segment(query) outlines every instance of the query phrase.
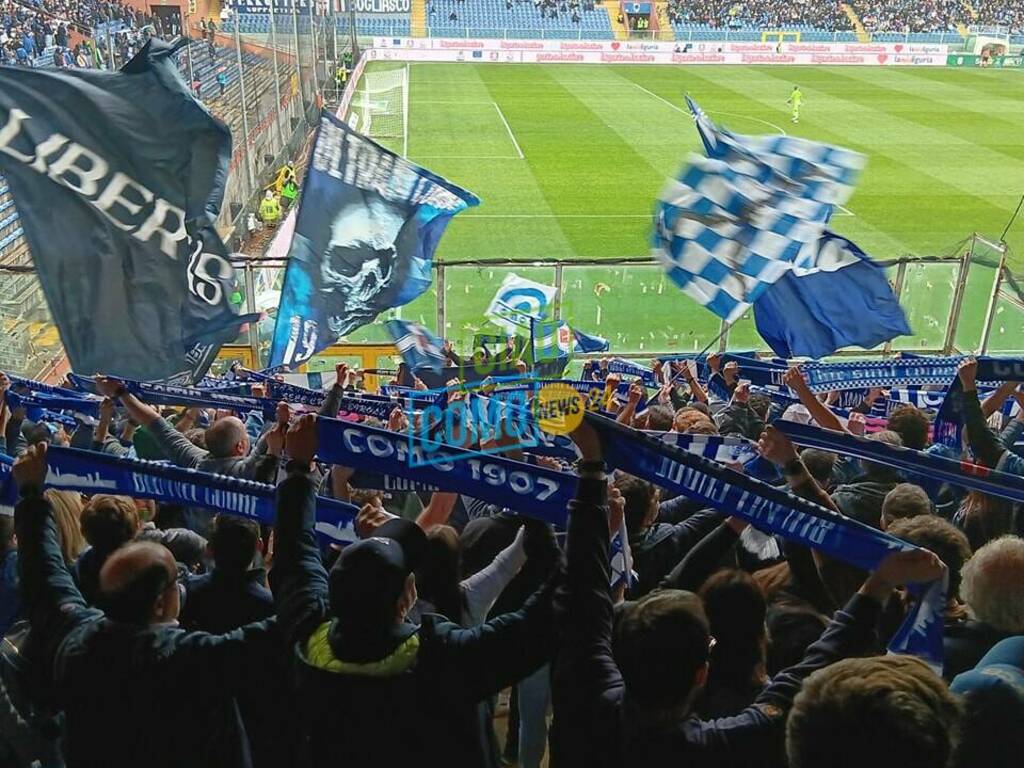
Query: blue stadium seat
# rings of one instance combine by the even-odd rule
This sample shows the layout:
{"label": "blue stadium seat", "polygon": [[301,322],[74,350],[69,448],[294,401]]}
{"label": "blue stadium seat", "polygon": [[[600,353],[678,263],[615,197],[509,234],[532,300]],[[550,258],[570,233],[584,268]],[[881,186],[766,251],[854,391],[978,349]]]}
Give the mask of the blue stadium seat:
{"label": "blue stadium seat", "polygon": [[[461,38],[467,35],[489,37],[574,39],[611,39],[613,35],[606,11],[598,5],[591,11],[579,9],[580,22],[573,22],[569,14],[559,13],[557,18],[544,17],[532,3],[521,3],[508,10],[503,0],[467,0],[457,3],[452,0],[430,0],[428,7],[434,10],[428,14],[428,26],[432,36]],[[458,20],[449,21],[449,14],[454,10]]]}

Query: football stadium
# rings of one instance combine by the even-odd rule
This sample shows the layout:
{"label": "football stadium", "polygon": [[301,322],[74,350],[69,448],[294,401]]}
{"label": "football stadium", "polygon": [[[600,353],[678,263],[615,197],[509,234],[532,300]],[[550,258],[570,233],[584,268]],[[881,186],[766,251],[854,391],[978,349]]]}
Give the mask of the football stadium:
{"label": "football stadium", "polygon": [[356,766],[819,768],[1016,768],[1024,740],[1024,4],[1002,0],[0,0],[0,768],[115,766],[273,768]]}

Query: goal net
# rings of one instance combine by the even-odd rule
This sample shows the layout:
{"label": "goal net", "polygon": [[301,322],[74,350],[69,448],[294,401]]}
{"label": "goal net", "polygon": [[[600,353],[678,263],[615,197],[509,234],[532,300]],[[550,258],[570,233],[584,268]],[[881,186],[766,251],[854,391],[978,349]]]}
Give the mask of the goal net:
{"label": "goal net", "polygon": [[406,108],[408,96],[407,69],[403,68],[368,72],[363,77],[363,81],[352,103],[352,115],[351,124],[359,131],[372,138],[389,138],[404,139],[406,128]]}

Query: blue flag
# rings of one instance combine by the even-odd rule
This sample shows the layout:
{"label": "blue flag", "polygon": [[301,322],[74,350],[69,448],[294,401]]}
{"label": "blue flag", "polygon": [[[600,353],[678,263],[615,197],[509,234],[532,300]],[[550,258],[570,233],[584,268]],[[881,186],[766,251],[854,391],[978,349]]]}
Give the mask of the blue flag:
{"label": "blue flag", "polygon": [[705,154],[709,157],[715,156],[717,150],[716,129],[715,125],[695,101],[687,94],[685,98],[694,120],[698,134],[704,146]]}
{"label": "blue flag", "polygon": [[443,349],[443,343],[426,328],[416,323],[396,319],[385,322],[385,327],[394,340],[400,355],[413,372],[426,368],[439,374],[447,361]]}
{"label": "blue flag", "polygon": [[841,348],[851,346],[870,348],[901,335],[910,335],[912,331],[882,268],[870,259],[851,241],[826,231],[812,266],[793,268],[763,292],[753,305],[757,331],[776,354],[783,358],[800,357],[822,358]]}
{"label": "blue flag", "polygon": [[[866,158],[850,150],[787,136],[739,136],[717,128],[701,114],[697,125],[710,156],[690,155],[688,166],[667,183],[655,207],[652,253],[662,264],[669,278],[697,302],[728,322],[736,322],[767,289],[794,266],[812,267],[822,233],[835,207],[850,197]],[[691,110],[699,109],[690,99]],[[706,136],[714,136],[713,146]]]}
{"label": "blue flag", "polygon": [[229,297],[237,286],[226,248],[213,226],[222,202],[231,152],[229,127],[217,120],[191,95],[172,56],[176,48],[153,38],[118,72],[0,67],[0,165],[16,201],[20,220],[51,315],[73,368],[83,374],[104,373],[141,380],[161,380],[189,384],[202,378],[222,344],[236,337],[241,326],[259,315],[239,316]]}
{"label": "blue flag", "polygon": [[595,353],[608,351],[610,347],[610,342],[603,337],[586,333],[574,328],[572,331],[574,338],[574,352],[579,353]]}
{"label": "blue flag", "polygon": [[295,367],[358,328],[374,320],[381,311],[406,304],[422,294],[431,285],[431,260],[447,224],[456,213],[480,203],[476,196],[394,154],[351,129],[344,122],[325,112],[321,117],[301,200],[272,343],[269,365]]}

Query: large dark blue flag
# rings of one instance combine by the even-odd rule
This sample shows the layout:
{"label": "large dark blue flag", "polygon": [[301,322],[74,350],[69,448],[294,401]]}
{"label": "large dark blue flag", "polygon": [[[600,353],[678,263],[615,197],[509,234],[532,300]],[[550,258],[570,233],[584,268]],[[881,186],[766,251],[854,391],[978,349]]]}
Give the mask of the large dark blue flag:
{"label": "large dark blue flag", "polygon": [[461,210],[480,204],[476,196],[394,154],[348,127],[344,122],[325,112],[322,116],[304,187],[276,322],[269,365],[295,367],[354,330],[374,320],[382,310],[407,304],[430,286],[432,256],[450,219]]}
{"label": "large dark blue flag", "polygon": [[820,242],[814,264],[806,268],[795,268],[785,274],[759,296],[753,307],[758,332],[776,354],[784,358],[801,357],[822,358],[841,348],[851,346],[870,348],[898,336],[912,333],[905,316],[882,268],[868,257],[851,241],[826,231]]}
{"label": "large dark blue flag", "polygon": [[248,317],[239,317],[229,300],[235,278],[224,245],[212,225],[221,207],[231,149],[230,131],[191,96],[171,55],[175,48],[153,38],[120,72],[0,67],[0,167],[8,178],[44,294],[73,368],[83,374],[102,372],[139,380],[167,380],[188,384],[202,377],[222,344],[234,338]]}

